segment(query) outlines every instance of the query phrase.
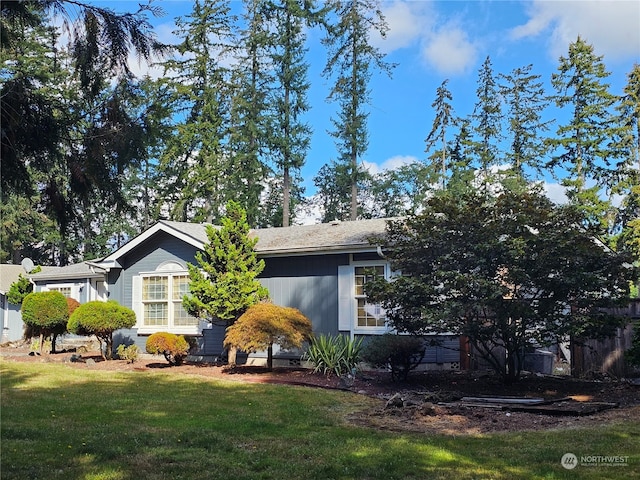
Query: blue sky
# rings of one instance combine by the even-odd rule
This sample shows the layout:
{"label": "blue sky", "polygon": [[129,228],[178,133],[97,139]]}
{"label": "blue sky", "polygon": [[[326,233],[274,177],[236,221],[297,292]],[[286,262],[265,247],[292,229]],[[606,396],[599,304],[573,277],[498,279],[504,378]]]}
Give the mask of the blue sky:
{"label": "blue sky", "polygon": [[[413,1],[384,1],[382,9],[390,29],[385,40],[372,36],[373,43],[387,54],[387,61],[398,64],[391,78],[375,72],[370,85],[372,94],[369,122],[369,149],[363,160],[368,168],[374,172],[426,157],[424,140],[430,130],[433,119],[432,105],[437,87],[448,78],[457,116],[466,116],[473,110],[478,70],[486,57],[490,56],[495,73],[510,73],[513,69],[533,63],[533,72],[541,75],[548,92],[552,93],[549,82],[552,73],[556,71],[559,57],[567,54],[569,44],[579,35],[594,47],[596,54],[604,56],[604,62],[610,74],[611,93],[620,94],[634,63],[640,63],[640,2],[620,0],[600,1],[442,1],[417,0]],[[325,52],[320,45],[321,31],[310,31],[308,38],[311,88],[309,94],[311,109],[306,119],[314,131],[306,165],[301,171],[307,195],[314,193],[313,178],[323,164],[337,157],[333,139],[328,134],[336,106],[325,101],[330,85],[320,74],[326,62]],[[162,7],[166,13],[165,17],[151,19],[159,40],[171,43],[178,41],[172,35],[175,17],[190,13],[193,3],[186,0],[155,0],[154,4]],[[138,1],[98,2],[117,10],[135,10]],[[146,65],[131,65],[135,71],[148,71]],[[558,113],[551,110],[544,116],[550,120]]]}

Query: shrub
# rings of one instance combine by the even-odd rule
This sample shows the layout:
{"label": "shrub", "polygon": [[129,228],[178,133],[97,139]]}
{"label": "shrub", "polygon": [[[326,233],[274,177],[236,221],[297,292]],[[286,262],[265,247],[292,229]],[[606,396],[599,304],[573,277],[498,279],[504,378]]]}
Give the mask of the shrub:
{"label": "shrub", "polygon": [[27,295],[23,300],[21,309],[23,321],[27,327],[25,331],[25,338],[28,339],[34,337],[40,336],[40,346],[42,347],[44,338],[51,338],[51,351],[55,353],[55,341],[58,335],[64,334],[67,330],[67,322],[69,318],[69,311],[66,298],[63,294],[57,291],[47,291],[43,292],[34,292]]}
{"label": "shrub", "polygon": [[66,298],[69,316],[81,305],[78,301],[70,297]]}
{"label": "shrub", "polygon": [[246,352],[254,353],[259,350],[267,350],[267,368],[271,371],[273,362],[272,357],[273,343],[277,344],[284,348],[299,348],[311,337],[312,327],[311,321],[298,310],[294,308],[280,306],[269,303],[261,303],[250,307],[235,323],[227,328],[224,344],[225,348],[235,347]]}
{"label": "shrub", "polygon": [[121,343],[117,348],[116,352],[119,358],[128,362],[126,363],[133,363],[139,358],[140,349],[134,344],[127,346]]}
{"label": "shrub", "polygon": [[371,338],[364,348],[362,358],[368,364],[376,368],[390,368],[392,380],[406,380],[409,372],[417,367],[421,362],[425,354],[425,346],[422,338],[414,336],[390,334],[388,333],[383,335],[371,337]]}
{"label": "shrub", "polygon": [[113,351],[113,342],[112,335],[114,331],[124,328],[130,328],[134,326],[136,322],[136,317],[134,312],[130,309],[120,305],[115,301],[92,301],[79,306],[70,317],[67,327],[72,333],[83,335],[95,335],[99,340],[103,354],[103,358],[111,359]]}
{"label": "shrub", "polygon": [[165,332],[158,332],[149,336],[146,343],[146,352],[152,354],[163,354],[170,365],[178,365],[182,364],[189,351],[189,345],[184,336]]}
{"label": "shrub", "polygon": [[631,347],[625,353],[625,359],[630,366],[636,367],[640,367],[640,323],[636,323],[634,326],[634,331],[631,343]]}
{"label": "shrub", "polygon": [[314,337],[311,341],[308,349],[304,357],[314,365],[314,372],[321,372],[326,375],[334,372],[338,376],[349,373],[355,370],[360,360],[360,354],[362,346],[362,339],[352,339],[344,335],[330,336],[321,335],[318,337]]}

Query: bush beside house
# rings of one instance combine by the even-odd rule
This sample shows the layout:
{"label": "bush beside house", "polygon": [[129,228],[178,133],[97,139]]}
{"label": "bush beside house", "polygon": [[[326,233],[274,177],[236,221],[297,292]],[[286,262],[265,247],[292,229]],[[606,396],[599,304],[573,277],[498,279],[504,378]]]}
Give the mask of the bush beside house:
{"label": "bush beside house", "polygon": [[26,324],[25,335],[25,339],[40,337],[40,353],[42,348],[45,339],[51,339],[51,351],[55,353],[55,345],[57,336],[64,334],[67,330],[67,324],[69,317],[69,308],[66,297],[61,293],[57,291],[47,291],[43,292],[34,292],[26,295],[22,301],[22,305],[21,309],[23,322]]}
{"label": "bush beside house", "polygon": [[227,328],[224,344],[225,348],[236,348],[249,353],[254,353],[260,350],[267,350],[267,367],[270,371],[273,366],[273,345],[276,344],[285,349],[302,347],[304,342],[310,339],[312,331],[311,321],[298,310],[294,308],[280,306],[268,303],[260,303],[252,306],[232,325]]}
{"label": "bush beside house", "polygon": [[146,352],[152,354],[157,355],[162,354],[171,366],[181,365],[188,354],[190,346],[184,336],[165,332],[159,332],[149,336],[146,343]]}
{"label": "bush beside house", "polygon": [[103,358],[110,359],[113,357],[113,332],[120,329],[132,328],[136,322],[136,317],[134,311],[113,301],[104,302],[100,301],[90,301],[90,302],[80,305],[69,318],[67,327],[70,332],[81,335],[95,335],[100,341]]}

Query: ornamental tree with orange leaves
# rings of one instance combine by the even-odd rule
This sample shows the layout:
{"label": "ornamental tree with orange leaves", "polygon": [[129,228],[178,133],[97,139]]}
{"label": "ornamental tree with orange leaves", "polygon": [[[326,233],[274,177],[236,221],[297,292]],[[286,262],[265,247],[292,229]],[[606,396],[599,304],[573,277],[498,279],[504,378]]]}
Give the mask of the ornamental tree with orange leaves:
{"label": "ornamental tree with orange leaves", "polygon": [[267,368],[271,371],[273,364],[273,345],[277,344],[284,348],[301,348],[304,342],[310,339],[312,332],[312,325],[310,320],[298,310],[294,308],[280,306],[269,303],[259,303],[248,308],[246,312],[233,324],[227,328],[224,343],[225,348],[234,347],[249,353],[254,353],[260,350],[267,350]]}

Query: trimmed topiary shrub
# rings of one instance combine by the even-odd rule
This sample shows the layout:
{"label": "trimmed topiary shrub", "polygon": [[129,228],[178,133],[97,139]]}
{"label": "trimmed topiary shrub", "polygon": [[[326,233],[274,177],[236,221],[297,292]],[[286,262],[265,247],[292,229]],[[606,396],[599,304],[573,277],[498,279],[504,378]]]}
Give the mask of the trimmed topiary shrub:
{"label": "trimmed topiary shrub", "polygon": [[125,328],[130,328],[134,326],[136,322],[136,317],[134,311],[119,304],[115,301],[92,301],[79,306],[70,317],[67,327],[70,332],[82,335],[95,335],[98,339],[101,345],[102,354],[104,359],[111,359],[113,355],[113,340],[112,335],[114,331]]}
{"label": "trimmed topiary shrub", "polygon": [[383,335],[371,337],[369,341],[365,346],[363,350],[362,357],[363,361],[375,368],[390,368],[392,380],[406,380],[409,372],[417,367],[421,362],[424,357],[426,349],[423,339],[419,337],[407,335],[399,335],[387,333]]}
{"label": "trimmed topiary shrub", "polygon": [[184,336],[165,332],[158,332],[149,336],[146,343],[146,352],[152,354],[162,354],[170,365],[181,365],[188,354],[190,346]]}
{"label": "trimmed topiary shrub", "polygon": [[294,308],[280,306],[270,303],[261,303],[252,306],[232,325],[227,328],[224,343],[225,348],[235,347],[243,351],[253,353],[259,350],[267,350],[267,368],[271,371],[273,364],[273,344],[277,344],[284,348],[301,348],[304,342],[310,339],[312,331],[312,325],[310,320],[298,310]]}
{"label": "trimmed topiary shrub", "polygon": [[26,326],[25,333],[25,339],[29,339],[35,337],[40,337],[39,343],[41,351],[44,343],[44,339],[51,339],[51,352],[55,352],[55,342],[58,335],[64,334],[67,330],[67,324],[69,317],[69,310],[66,297],[61,293],[57,291],[46,291],[44,292],[34,292],[29,294],[23,299],[21,308],[22,318]]}

